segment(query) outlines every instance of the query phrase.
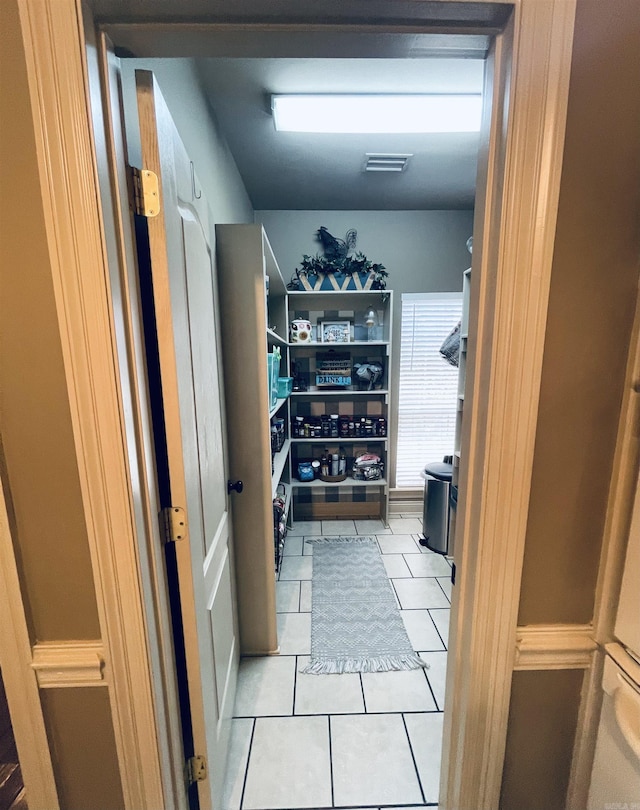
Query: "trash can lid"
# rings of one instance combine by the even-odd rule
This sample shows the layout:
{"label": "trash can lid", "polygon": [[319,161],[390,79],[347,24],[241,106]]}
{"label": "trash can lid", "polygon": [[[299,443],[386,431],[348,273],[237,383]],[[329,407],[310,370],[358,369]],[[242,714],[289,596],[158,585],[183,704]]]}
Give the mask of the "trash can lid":
{"label": "trash can lid", "polygon": [[442,481],[451,481],[453,468],[452,464],[444,462],[433,462],[426,465],[424,469],[424,474]]}

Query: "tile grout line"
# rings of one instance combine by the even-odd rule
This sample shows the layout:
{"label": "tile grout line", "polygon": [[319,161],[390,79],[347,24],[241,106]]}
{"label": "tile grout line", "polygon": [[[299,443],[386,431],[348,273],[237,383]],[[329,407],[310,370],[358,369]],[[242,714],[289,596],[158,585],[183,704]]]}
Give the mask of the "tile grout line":
{"label": "tile grout line", "polygon": [[291,717],[295,716],[296,695],[297,683],[297,678],[299,662],[299,658],[297,654],[295,657],[294,674],[293,690],[292,699],[292,712]]}
{"label": "tile grout line", "polygon": [[439,713],[443,711],[443,709],[440,709],[439,704],[437,700],[429,679],[426,668],[423,668],[423,673],[426,679],[428,687],[432,696],[433,701]]}
{"label": "tile grout line", "polygon": [[254,716],[249,744],[249,748],[243,781],[243,783],[239,805],[239,809],[242,810],[243,806],[250,762],[257,718]]}
{"label": "tile grout line", "polygon": [[[448,652],[448,649],[445,643],[431,614],[431,609],[427,609],[427,611],[438,636],[440,638],[442,645],[443,643],[444,650]],[[432,608],[435,609],[439,609],[437,608]]]}
{"label": "tile grout line", "polygon": [[362,674],[360,671],[358,674],[360,685],[363,702],[363,714],[368,714],[365,694],[363,681],[362,680]]}
{"label": "tile grout line", "polygon": [[412,760],[422,799],[422,804],[426,805],[426,799],[417,765],[416,760],[406,722],[404,713],[401,714],[402,721],[410,751]]}
{"label": "tile grout line", "polygon": [[444,589],[442,585],[439,581],[439,577],[435,577],[437,583],[444,595],[447,599],[449,603],[450,606],[451,604],[451,600]]}
{"label": "tile grout line", "polygon": [[331,802],[332,807],[335,807],[335,801],[334,778],[333,770],[332,749],[331,720],[331,715],[329,714],[327,715],[328,727],[328,736],[330,776]]}
{"label": "tile grout line", "polygon": [[[362,716],[366,713],[370,716],[379,716],[386,715],[393,716],[403,714],[441,714],[442,710],[436,709],[427,710],[425,709],[399,709],[371,712],[364,712],[332,711],[331,715],[337,717],[345,717],[350,718]],[[286,714],[266,714],[243,716],[237,716],[231,719],[248,719],[252,720],[259,719],[289,719],[293,717],[300,718],[325,717],[328,716],[328,712],[324,711],[307,712],[294,715]],[[352,674],[360,674],[358,673],[349,673]]]}
{"label": "tile grout line", "polygon": [[411,568],[409,565],[408,561],[406,559],[406,555],[409,553],[402,553],[403,560],[405,564],[409,571],[411,579],[418,577],[415,577]]}

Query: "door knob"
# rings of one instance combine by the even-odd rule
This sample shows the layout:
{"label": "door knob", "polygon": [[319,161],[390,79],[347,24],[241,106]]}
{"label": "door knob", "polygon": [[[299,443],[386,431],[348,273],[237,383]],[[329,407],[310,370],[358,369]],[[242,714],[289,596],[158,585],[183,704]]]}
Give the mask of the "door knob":
{"label": "door knob", "polygon": [[243,490],[243,482],[240,480],[234,482],[228,479],[227,486],[229,495],[232,491],[236,491],[239,495]]}

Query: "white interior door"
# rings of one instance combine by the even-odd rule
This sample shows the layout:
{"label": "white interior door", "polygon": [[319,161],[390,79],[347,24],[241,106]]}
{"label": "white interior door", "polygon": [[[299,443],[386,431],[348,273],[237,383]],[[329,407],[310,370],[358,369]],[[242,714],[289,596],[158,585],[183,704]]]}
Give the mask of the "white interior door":
{"label": "white interior door", "polygon": [[209,776],[196,784],[201,810],[220,805],[238,667],[237,623],[227,482],[224,413],[221,386],[217,292],[208,206],[191,163],[151,71],[136,71],[136,82],[143,168],[155,172],[160,182],[160,214],[147,220],[149,243],[149,263],[157,341],[157,361],[166,459],[157,454],[168,482],[161,506],[183,507],[187,516],[187,537],[174,543],[189,703],[194,755],[206,757]]}

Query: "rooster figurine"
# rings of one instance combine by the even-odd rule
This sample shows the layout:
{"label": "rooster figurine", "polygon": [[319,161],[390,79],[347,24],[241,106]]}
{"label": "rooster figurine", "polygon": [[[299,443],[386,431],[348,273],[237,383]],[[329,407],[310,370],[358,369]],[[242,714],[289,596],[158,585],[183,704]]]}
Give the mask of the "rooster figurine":
{"label": "rooster figurine", "polygon": [[341,261],[345,259],[350,251],[356,247],[357,233],[356,229],[351,229],[347,232],[344,240],[335,237],[322,225],[316,233],[316,238],[322,245],[325,258],[330,261]]}

